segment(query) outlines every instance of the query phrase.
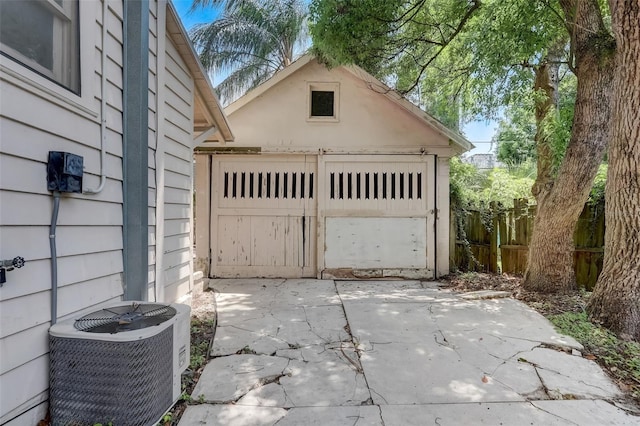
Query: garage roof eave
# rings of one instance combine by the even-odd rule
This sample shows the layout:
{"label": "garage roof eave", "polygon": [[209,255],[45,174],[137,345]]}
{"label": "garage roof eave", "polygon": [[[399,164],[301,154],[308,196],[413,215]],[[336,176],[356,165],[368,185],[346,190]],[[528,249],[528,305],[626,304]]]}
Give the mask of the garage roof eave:
{"label": "garage roof eave", "polygon": [[395,90],[391,88],[370,74],[360,67],[355,65],[343,67],[359,79],[364,81],[372,87],[376,87],[376,90],[401,107],[409,112],[447,138],[450,145],[456,154],[461,154],[474,148],[474,145],[458,132],[449,128],[437,119],[426,112],[408,100]]}
{"label": "garage roof eave", "polygon": [[218,129],[218,141],[223,142],[232,142],[234,137],[229,125],[227,118],[216,96],[212,85],[202,65],[199,60],[196,52],[187,35],[187,31],[182,24],[175,8],[171,2],[167,2],[166,31],[188,68],[194,80],[196,96],[200,97],[203,105],[206,110],[205,115],[211,117],[212,125]]}

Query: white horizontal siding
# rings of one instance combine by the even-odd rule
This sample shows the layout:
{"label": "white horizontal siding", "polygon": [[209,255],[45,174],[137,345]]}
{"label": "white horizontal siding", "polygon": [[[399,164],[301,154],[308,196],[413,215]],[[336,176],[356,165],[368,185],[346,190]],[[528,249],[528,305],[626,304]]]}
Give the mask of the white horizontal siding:
{"label": "white horizontal siding", "polygon": [[[46,408],[48,381],[48,333],[51,311],[49,228],[53,206],[51,194],[46,187],[46,166],[49,150],[72,152],[84,158],[84,188],[97,187],[100,180],[100,120],[102,49],[107,55],[104,70],[107,81],[105,88],[106,149],[107,153],[104,168],[107,178],[103,192],[96,195],[73,194],[61,196],[56,240],[58,259],[58,320],[79,316],[121,299],[123,291],[122,230],[122,128],[122,67],[123,57],[122,0],[110,0],[106,21],[108,36],[102,43],[102,2],[80,2],[81,14],[85,19],[81,21],[82,60],[83,76],[90,77],[81,83],[83,98],[87,98],[87,112],[62,105],[36,87],[29,87],[1,77],[0,134],[0,241],[0,258],[24,257],[27,262],[24,268],[7,273],[7,281],[0,291],[0,424],[34,424],[33,417],[41,415]],[[31,72],[25,68],[23,76],[28,79]]]}
{"label": "white horizontal siding", "polygon": [[193,283],[192,233],[193,167],[193,155],[192,150],[193,138],[194,82],[171,40],[167,39],[165,50],[166,55],[164,80],[163,133],[164,172],[163,179],[163,223],[164,227],[162,262],[164,290],[164,300],[171,301],[178,299],[190,291]]}
{"label": "white horizontal siding", "polygon": [[[158,63],[157,53],[158,49],[158,28],[159,22],[157,18],[158,3],[150,0],[149,5],[148,75],[148,99],[147,103],[148,119],[148,136],[147,140],[148,152],[148,224],[156,224],[156,208],[158,196],[157,190],[158,174],[157,154],[158,142],[158,97],[157,93]],[[156,268],[156,256],[157,226],[149,226],[148,233],[148,256],[147,300],[157,301]]]}

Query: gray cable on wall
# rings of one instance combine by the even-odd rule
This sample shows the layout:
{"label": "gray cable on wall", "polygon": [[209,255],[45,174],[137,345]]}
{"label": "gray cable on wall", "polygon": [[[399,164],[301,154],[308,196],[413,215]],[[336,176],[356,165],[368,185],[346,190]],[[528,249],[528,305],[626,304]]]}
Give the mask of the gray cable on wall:
{"label": "gray cable on wall", "polygon": [[56,230],[60,201],[60,192],[54,190],[53,195],[53,209],[50,228],[49,239],[51,258],[51,292],[52,290],[51,299],[51,325],[55,324],[57,320],[57,289],[58,285],[57,278],[57,260],[56,237]]}

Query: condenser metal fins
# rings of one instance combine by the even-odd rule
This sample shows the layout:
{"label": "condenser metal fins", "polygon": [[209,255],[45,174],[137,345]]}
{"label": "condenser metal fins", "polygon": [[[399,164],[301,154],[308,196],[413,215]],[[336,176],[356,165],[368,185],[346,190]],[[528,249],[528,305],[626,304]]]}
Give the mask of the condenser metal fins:
{"label": "condenser metal fins", "polygon": [[167,328],[159,334],[147,339],[129,342],[115,342],[92,340],[70,339],[50,337],[50,410],[54,425],[93,425],[97,423],[124,426],[145,426],[154,424],[173,403],[172,393],[173,333],[171,328]]}

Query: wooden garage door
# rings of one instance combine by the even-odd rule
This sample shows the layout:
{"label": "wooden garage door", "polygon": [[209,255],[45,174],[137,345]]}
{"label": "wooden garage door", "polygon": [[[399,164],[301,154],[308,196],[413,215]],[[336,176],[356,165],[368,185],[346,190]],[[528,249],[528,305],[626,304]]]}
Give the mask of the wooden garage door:
{"label": "wooden garage door", "polygon": [[404,276],[429,277],[433,274],[433,228],[434,224],[433,207],[434,192],[433,171],[433,156],[408,155],[385,156],[381,155],[375,156],[370,155],[332,156],[326,155],[321,162],[324,185],[321,214],[324,240],[321,245],[324,249],[323,275],[331,276],[331,271],[350,270],[361,270],[363,276]]}
{"label": "wooden garage door", "polygon": [[212,226],[212,274],[219,277],[315,277],[317,209],[317,161],[315,156],[222,155],[214,157],[213,163]]}

